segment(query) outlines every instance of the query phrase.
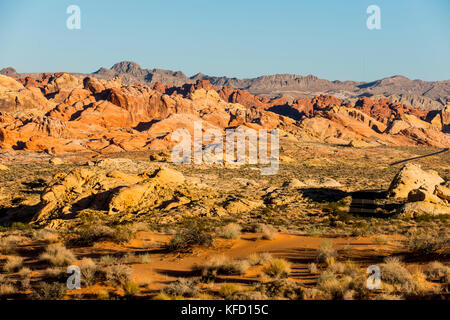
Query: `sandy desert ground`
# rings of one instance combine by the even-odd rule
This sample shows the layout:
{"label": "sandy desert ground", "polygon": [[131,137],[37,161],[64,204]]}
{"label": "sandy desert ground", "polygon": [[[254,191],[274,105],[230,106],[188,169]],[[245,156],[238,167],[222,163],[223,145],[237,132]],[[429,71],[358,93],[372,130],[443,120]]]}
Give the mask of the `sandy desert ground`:
{"label": "sandy desert ground", "polygon": [[[2,222],[0,246],[1,279],[0,294],[2,298],[30,299],[448,299],[450,278],[448,201],[441,197],[439,206],[432,198],[417,202],[387,194],[392,181],[402,168],[432,170],[446,182],[450,179],[450,157],[445,149],[429,147],[372,147],[358,148],[317,143],[304,143],[281,136],[280,168],[276,176],[260,176],[259,165],[228,166],[216,165],[178,165],[171,163],[167,154],[148,151],[110,154],[106,157],[95,154],[69,153],[59,156],[23,151],[1,152],[0,157],[4,168],[0,172],[0,210]],[[76,265],[81,267],[81,289],[68,290],[66,286],[68,265]],[[377,265],[381,271],[381,289],[367,288],[367,266]],[[146,190],[133,187],[136,182]]]}

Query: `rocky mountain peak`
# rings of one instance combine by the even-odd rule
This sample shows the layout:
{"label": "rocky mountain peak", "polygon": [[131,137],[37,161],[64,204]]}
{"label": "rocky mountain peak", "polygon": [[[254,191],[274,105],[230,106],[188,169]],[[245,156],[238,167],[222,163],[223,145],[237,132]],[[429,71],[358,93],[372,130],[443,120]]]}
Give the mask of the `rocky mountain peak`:
{"label": "rocky mountain peak", "polygon": [[113,65],[111,69],[117,73],[127,73],[136,76],[143,75],[144,71],[137,63],[129,61],[123,61]]}

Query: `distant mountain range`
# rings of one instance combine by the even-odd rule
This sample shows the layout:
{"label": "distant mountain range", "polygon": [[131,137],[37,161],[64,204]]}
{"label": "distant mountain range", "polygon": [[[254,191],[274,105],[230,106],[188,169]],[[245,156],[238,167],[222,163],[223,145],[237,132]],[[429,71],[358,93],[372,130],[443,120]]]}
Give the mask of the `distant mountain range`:
{"label": "distant mountain range", "polygon": [[[138,83],[146,85],[152,85],[157,82],[167,85],[181,86],[186,83],[193,83],[199,80],[209,80],[213,85],[218,87],[229,86],[236,89],[246,90],[255,95],[271,97],[270,98],[285,96],[289,101],[299,98],[309,98],[324,93],[331,94],[341,99],[352,102],[362,96],[378,99],[384,97],[396,102],[427,110],[440,109],[450,100],[450,80],[440,81],[433,81],[411,80],[403,76],[398,75],[370,82],[344,81],[331,81],[311,75],[306,76],[291,74],[281,74],[262,76],[255,78],[242,79],[210,76],[200,73],[190,77],[186,76],[182,71],[175,71],[160,69],[142,69],[138,64],[128,61],[123,61],[113,65],[110,69],[102,68],[89,75],[104,79],[110,79],[117,76],[122,78],[123,83],[130,84]],[[0,70],[0,74],[11,76],[19,76],[12,67]],[[19,74],[23,76],[28,74]]]}

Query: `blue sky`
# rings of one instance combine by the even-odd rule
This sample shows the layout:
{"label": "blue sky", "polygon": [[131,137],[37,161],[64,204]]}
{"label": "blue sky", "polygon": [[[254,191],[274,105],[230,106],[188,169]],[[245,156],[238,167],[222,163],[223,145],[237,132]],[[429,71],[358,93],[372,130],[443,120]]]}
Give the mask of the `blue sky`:
{"label": "blue sky", "polygon": [[[243,78],[278,73],[312,74],[331,80],[354,80],[369,81],[398,74],[414,79],[433,80],[450,79],[450,0],[444,0],[312,0],[308,1],[294,0],[230,0],[226,1],[208,0],[129,0],[125,1],[51,0],[34,1],[16,0],[0,0],[0,67],[13,66],[19,72],[92,72],[103,66],[108,68],[118,61],[127,60],[135,61],[144,68],[159,68],[183,71],[189,76],[199,72],[211,75]],[[381,30],[368,30],[366,26],[366,8],[373,3],[381,8]],[[68,30],[66,8],[73,4],[81,7],[81,30]]]}

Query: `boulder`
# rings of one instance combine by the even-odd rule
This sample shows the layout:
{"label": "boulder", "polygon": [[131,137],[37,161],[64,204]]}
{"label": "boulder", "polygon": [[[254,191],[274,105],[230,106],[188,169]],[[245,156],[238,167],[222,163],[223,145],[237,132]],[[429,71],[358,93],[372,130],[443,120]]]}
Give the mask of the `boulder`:
{"label": "boulder", "polygon": [[58,92],[62,89],[71,89],[76,88],[81,86],[80,82],[82,82],[78,78],[72,75],[65,73],[61,73],[63,74],[55,74],[55,75],[44,88],[44,92],[46,95]]}
{"label": "boulder", "polygon": [[429,194],[433,194],[436,186],[441,184],[445,181],[434,171],[428,171],[422,170],[420,166],[413,164],[407,164],[400,170],[394,178],[388,190],[389,197],[396,198],[408,198],[409,193],[413,190],[419,189],[423,190]]}
{"label": "boulder", "polygon": [[450,207],[445,205],[432,203],[424,201],[420,201],[416,202],[405,203],[400,210],[400,215],[410,218],[414,218],[423,215],[437,215],[450,214]]}
{"label": "boulder", "polygon": [[447,187],[443,185],[437,185],[436,188],[435,192],[436,196],[440,198],[445,200],[450,201],[450,188]]}
{"label": "boulder", "polygon": [[443,202],[438,197],[428,190],[420,188],[419,189],[415,189],[410,191],[407,198],[409,203],[410,202],[415,202],[422,201],[434,203],[439,203]]}
{"label": "boulder", "polygon": [[356,148],[362,148],[369,147],[373,146],[371,144],[366,142],[362,140],[351,140],[348,146]]}
{"label": "boulder", "polygon": [[293,178],[289,180],[284,182],[283,187],[283,188],[292,189],[297,189],[307,187],[307,185],[303,182],[295,178]]}
{"label": "boulder", "polygon": [[342,184],[335,180],[331,178],[327,177],[323,177],[318,180],[310,179],[304,181],[307,186],[311,188],[338,188],[342,187]]}
{"label": "boulder", "polygon": [[55,165],[59,165],[64,164],[64,161],[59,158],[55,157],[53,159],[52,157],[49,161],[49,163]]}
{"label": "boulder", "polygon": [[184,175],[180,172],[176,170],[164,167],[156,170],[153,177],[157,181],[162,184],[169,184],[180,185],[184,183],[185,179]]}
{"label": "boulder", "polygon": [[91,93],[96,94],[100,93],[105,90],[105,86],[98,80],[95,78],[91,77],[87,77],[83,79],[83,83],[84,89],[89,90]]}

